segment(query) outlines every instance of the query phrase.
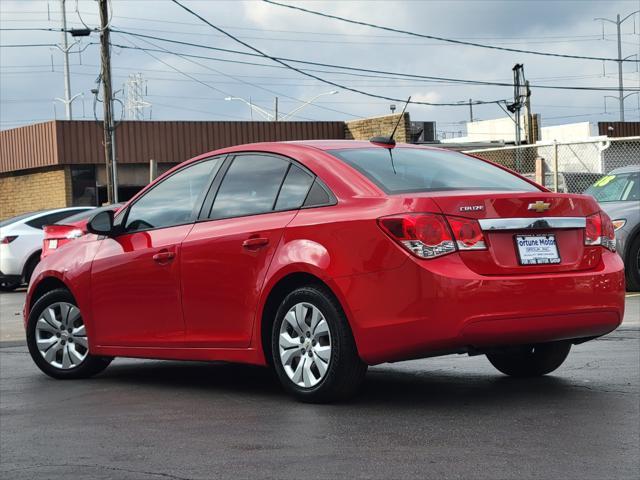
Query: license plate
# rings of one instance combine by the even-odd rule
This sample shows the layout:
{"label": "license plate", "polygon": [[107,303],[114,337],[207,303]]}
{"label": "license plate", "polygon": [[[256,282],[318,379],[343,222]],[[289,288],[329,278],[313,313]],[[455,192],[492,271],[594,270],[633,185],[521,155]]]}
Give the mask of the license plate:
{"label": "license plate", "polygon": [[56,239],[51,239],[53,240],[49,240],[49,244],[48,245],[50,249],[56,249],[58,245],[58,240]]}
{"label": "license plate", "polygon": [[518,235],[515,237],[520,263],[522,265],[556,264],[561,262],[557,247],[555,234],[537,235],[532,236]]}

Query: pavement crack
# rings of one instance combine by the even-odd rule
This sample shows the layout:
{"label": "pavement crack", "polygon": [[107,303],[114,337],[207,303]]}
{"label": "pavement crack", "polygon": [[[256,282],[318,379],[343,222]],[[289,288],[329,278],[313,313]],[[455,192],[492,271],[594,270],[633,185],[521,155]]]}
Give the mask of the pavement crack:
{"label": "pavement crack", "polygon": [[80,467],[101,469],[110,471],[131,473],[136,474],[140,474],[150,476],[155,476],[161,478],[166,478],[174,480],[196,480],[195,477],[185,477],[168,473],[161,472],[157,472],[126,468],[95,464],[65,463],[63,464],[40,464],[27,466],[4,470],[5,473],[16,472],[44,468],[57,468],[72,467],[76,468]]}

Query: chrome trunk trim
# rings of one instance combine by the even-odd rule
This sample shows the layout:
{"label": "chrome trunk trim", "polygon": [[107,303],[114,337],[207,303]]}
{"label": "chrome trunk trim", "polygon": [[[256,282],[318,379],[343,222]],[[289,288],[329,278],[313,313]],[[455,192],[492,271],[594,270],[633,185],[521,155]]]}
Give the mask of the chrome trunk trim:
{"label": "chrome trunk trim", "polygon": [[574,229],[586,227],[586,217],[540,217],[538,218],[507,218],[485,219],[478,219],[482,231],[503,230],[529,230],[552,229]]}

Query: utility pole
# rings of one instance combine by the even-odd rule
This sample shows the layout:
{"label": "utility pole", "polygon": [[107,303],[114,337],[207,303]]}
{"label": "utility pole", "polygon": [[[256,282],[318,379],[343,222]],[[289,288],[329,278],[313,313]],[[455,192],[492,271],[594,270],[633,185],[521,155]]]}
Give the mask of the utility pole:
{"label": "utility pole", "polygon": [[617,35],[617,43],[618,57],[617,61],[618,65],[618,97],[620,117],[621,122],[625,122],[624,109],[624,99],[625,101],[623,82],[623,63],[628,57],[622,58],[622,51],[621,25],[628,19],[640,11],[634,11],[621,19],[618,13],[615,21],[610,19],[599,17],[595,19],[604,22],[608,22],[616,25]]}
{"label": "utility pole", "polygon": [[103,122],[104,144],[107,179],[107,194],[109,203],[114,203],[118,202],[117,182],[117,171],[115,151],[113,112],[113,98],[111,76],[110,53],[110,40],[108,4],[107,0],[99,0],[100,20],[101,70],[101,75],[103,86],[103,108],[104,114]]}
{"label": "utility pole", "polygon": [[276,121],[277,122],[279,118],[278,111],[278,97],[275,97],[274,106],[274,121]]}
{"label": "utility pole", "polygon": [[474,120],[473,115],[473,106],[472,99],[469,99],[469,106],[470,122],[471,124]]}
{"label": "utility pole", "polygon": [[507,107],[510,112],[514,113],[515,131],[515,144],[516,146],[521,144],[521,119],[520,112],[523,105],[522,100],[521,89],[522,85],[521,80],[524,76],[523,64],[516,64],[513,68],[514,100],[513,104],[508,105]]}
{"label": "utility pole", "polygon": [[67,35],[67,28],[66,17],[65,0],[61,0],[62,37],[62,47],[61,49],[64,55],[64,88],[65,96],[64,100],[66,116],[66,120],[72,120],[72,105],[70,81],[69,62],[69,49]]}
{"label": "utility pole", "polygon": [[528,79],[525,82],[525,101],[524,105],[525,111],[525,137],[527,144],[531,145],[536,141],[533,122],[533,116],[531,112],[531,94],[530,85]]}

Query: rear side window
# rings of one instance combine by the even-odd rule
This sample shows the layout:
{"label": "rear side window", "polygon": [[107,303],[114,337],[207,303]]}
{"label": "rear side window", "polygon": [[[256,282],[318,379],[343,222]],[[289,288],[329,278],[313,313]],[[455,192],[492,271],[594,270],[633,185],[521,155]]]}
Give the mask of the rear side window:
{"label": "rear side window", "polygon": [[402,193],[447,190],[491,190],[514,191],[541,191],[533,185],[499,168],[481,160],[455,152],[412,148],[398,148],[390,149],[375,147],[371,148],[336,150],[329,152],[358,170],[387,193]]}
{"label": "rear side window", "polygon": [[296,209],[302,206],[312,184],[314,179],[312,175],[306,172],[301,168],[293,164],[291,165],[280,190],[276,203],[275,210],[285,210]]}
{"label": "rear side window", "polygon": [[76,209],[74,210],[70,210],[59,212],[57,212],[42,216],[27,222],[26,223],[33,228],[42,229],[44,226],[53,224],[69,217],[79,212],[87,211],[87,209]]}
{"label": "rear side window", "polygon": [[253,154],[236,156],[226,173],[215,198],[209,218],[216,219],[258,214],[273,211],[277,196],[290,163],[283,159],[271,156]]}

